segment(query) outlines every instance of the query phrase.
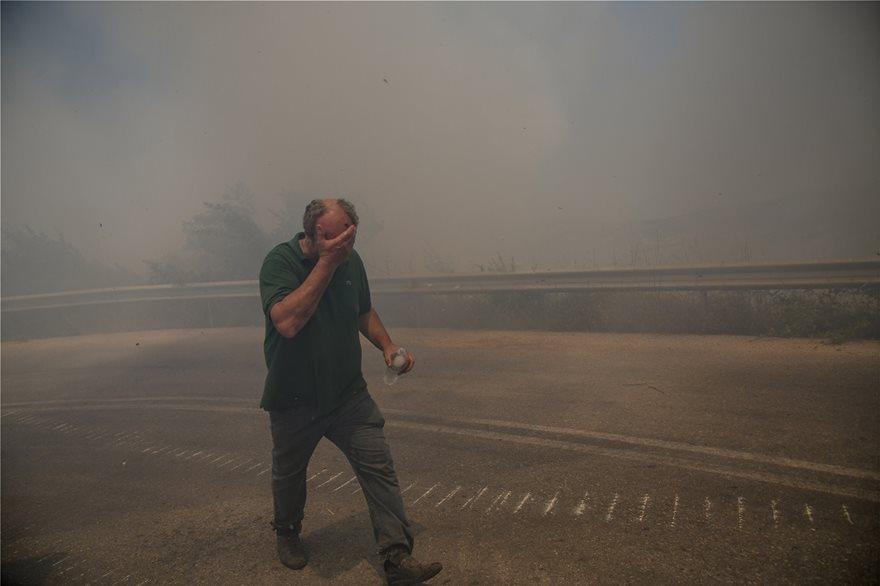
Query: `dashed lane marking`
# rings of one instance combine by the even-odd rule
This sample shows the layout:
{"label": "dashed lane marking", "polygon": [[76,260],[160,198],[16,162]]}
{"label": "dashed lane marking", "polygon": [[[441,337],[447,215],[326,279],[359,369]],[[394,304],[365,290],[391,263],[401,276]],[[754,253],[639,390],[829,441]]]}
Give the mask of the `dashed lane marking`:
{"label": "dashed lane marking", "polygon": [[[166,454],[182,461],[204,462],[229,472],[252,473],[263,466],[263,462],[253,463],[256,458],[237,456],[229,453],[220,455],[181,446],[154,444],[136,448],[138,452],[156,455]],[[25,420],[59,433],[74,433],[81,437],[96,440],[109,437],[111,443],[117,440],[128,440],[145,445],[139,431],[117,432],[91,427],[76,426],[55,420],[30,416],[19,416],[15,420]],[[484,513],[501,510],[512,495],[512,491],[496,488]],[[535,513],[544,517],[554,513],[565,495],[557,490]],[[567,509],[575,518],[586,514],[589,505],[590,491],[585,491],[582,498]],[[771,499],[769,503],[769,519],[777,529],[782,523],[782,508],[778,499]],[[460,509],[474,509],[477,502],[490,492],[490,486],[482,486],[461,505]],[[636,520],[644,522],[652,503],[652,497],[646,493],[640,498]],[[744,497],[736,497],[736,527],[742,530],[744,523],[746,502]],[[456,485],[432,506],[438,509],[450,502],[453,497],[461,492],[463,485]],[[442,490],[442,484],[436,483],[421,493],[410,505],[416,505]],[[620,495],[615,492],[604,515],[607,523],[613,519],[620,501]],[[511,514],[519,514],[530,500],[535,502],[536,498],[530,490],[522,498],[517,500]],[[669,527],[675,528],[681,509],[680,496],[675,493]],[[713,519],[714,504],[709,496],[705,496],[702,505],[702,513],[707,522]],[[851,511],[846,504],[841,504],[839,518],[849,526],[855,525]],[[817,521],[814,507],[804,503],[803,515],[812,527]],[[315,488],[321,488],[340,478],[344,472],[336,472]],[[357,479],[353,476],[329,492],[336,493],[350,485]],[[325,467],[307,479],[311,481],[328,472]],[[414,481],[401,491],[402,496],[418,484]],[[272,470],[269,466],[256,473],[258,477]],[[362,490],[356,486],[349,494],[354,495]]]}
{"label": "dashed lane marking", "polygon": [[440,485],[436,484],[432,486],[425,492],[411,503],[413,505],[417,504],[417,503],[430,494]]}
{"label": "dashed lane marking", "polygon": [[[841,477],[875,480],[880,480],[879,471],[854,468],[741,451],[662,440],[497,420],[445,417],[438,417],[436,423],[425,423],[403,420],[389,422],[388,426],[425,431],[435,434],[439,432],[478,438],[588,453],[622,459],[654,463],[717,475],[768,483],[830,494],[880,502],[880,490],[857,485],[843,487],[839,483],[810,480],[791,476],[788,471],[804,470]],[[71,400],[18,402],[9,406],[20,413],[13,420],[21,419],[20,407],[25,406],[47,411],[76,409],[85,410],[108,407],[116,409],[138,408],[253,413],[260,412],[256,408],[240,406],[241,401],[211,397],[140,397],[114,400],[106,399],[97,404],[92,400]],[[653,452],[639,452],[631,450],[583,443],[583,438],[653,448]],[[780,472],[771,472],[754,468],[732,467],[723,461],[777,466]],[[551,434],[555,436],[577,438],[571,441],[526,435],[522,432]],[[715,457],[718,464],[696,460],[688,454]],[[386,409],[387,412],[409,417],[417,415],[404,410]],[[507,431],[489,431],[466,426],[483,426]],[[201,405],[185,405],[175,401],[198,401]],[[27,421],[31,421],[34,414],[26,414]],[[103,434],[89,439],[101,439]],[[672,455],[664,455],[659,449]]]}
{"label": "dashed lane marking", "polygon": [[638,521],[643,522],[645,517],[650,499],[649,495],[645,494],[641,500],[641,504],[639,512]]}
{"label": "dashed lane marking", "polygon": [[680,495],[676,494],[674,500],[672,515],[670,523],[670,528],[675,528],[676,524],[676,518],[679,506],[679,496]]}
{"label": "dashed lane marking", "polygon": [[519,503],[518,503],[513,512],[513,514],[516,514],[520,512],[520,511],[529,499],[531,499],[531,493],[526,493],[526,494]]}
{"label": "dashed lane marking", "polygon": [[585,512],[587,508],[589,497],[589,491],[587,491],[581,499],[577,505],[574,510],[574,516],[582,516]]}
{"label": "dashed lane marking", "polygon": [[851,525],[853,525],[853,522],[848,509],[846,505],[844,505],[846,504],[842,505],[842,514],[845,520]]}
{"label": "dashed lane marking", "polygon": [[450,499],[456,494],[458,493],[462,486],[457,486],[445,496],[445,497],[435,504],[435,508],[439,507],[445,503]]}
{"label": "dashed lane marking", "polygon": [[316,487],[316,489],[324,486],[328,484],[343,474],[343,472],[339,472],[321,484]]}
{"label": "dashed lane marking", "polygon": [[511,491],[505,491],[503,488],[487,508],[485,512],[488,513],[492,511],[493,509],[505,495]]}
{"label": "dashed lane marking", "polygon": [[544,509],[542,516],[546,516],[551,513],[555,506],[558,500],[559,496],[559,492],[556,493],[547,503]]}
{"label": "dashed lane marking", "polygon": [[255,458],[251,457],[244,460],[244,461],[229,469],[229,471],[233,471],[250,462],[254,460],[254,459]]}
{"label": "dashed lane marking", "polygon": [[610,522],[613,518],[614,513],[619,497],[619,496],[616,492],[613,497],[612,501],[608,507],[605,519],[606,522]]}
{"label": "dashed lane marking", "polygon": [[475,503],[479,500],[488,489],[488,486],[487,486],[480,489],[475,495],[471,497],[462,505],[461,509],[472,508]]}
{"label": "dashed lane marking", "polygon": [[350,479],[341,485],[332,490],[331,492],[336,492],[347,486],[357,479],[357,477],[353,475]]}
{"label": "dashed lane marking", "polygon": [[322,469],[307,479],[307,483],[313,480],[324,473],[326,470],[326,468],[322,468]]}

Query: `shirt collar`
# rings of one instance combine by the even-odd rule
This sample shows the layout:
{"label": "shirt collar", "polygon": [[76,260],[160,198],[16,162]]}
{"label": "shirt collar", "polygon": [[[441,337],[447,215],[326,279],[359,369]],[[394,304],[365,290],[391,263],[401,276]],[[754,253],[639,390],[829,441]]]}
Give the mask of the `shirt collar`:
{"label": "shirt collar", "polygon": [[304,232],[298,232],[289,243],[296,257],[301,261],[311,263],[313,261],[303,253],[300,242],[305,236]]}

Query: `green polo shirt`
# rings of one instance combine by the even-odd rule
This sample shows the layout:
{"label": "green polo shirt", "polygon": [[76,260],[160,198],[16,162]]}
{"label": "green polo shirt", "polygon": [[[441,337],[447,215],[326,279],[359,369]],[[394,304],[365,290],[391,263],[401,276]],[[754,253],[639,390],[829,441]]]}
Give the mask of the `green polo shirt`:
{"label": "green polo shirt", "polygon": [[362,373],[358,318],[371,309],[370,291],[363,263],[357,252],[353,251],[345,262],[337,268],[314,313],[305,326],[292,338],[285,338],[275,329],[270,316],[270,309],[303,283],[316,263],[303,255],[299,242],[305,235],[299,232],[291,241],[277,245],[266,256],[260,272],[260,290],[265,322],[264,354],[268,370],[261,402],[262,409],[277,410],[296,408],[304,404],[315,407],[323,414],[331,412],[347,398],[365,390],[367,385]]}

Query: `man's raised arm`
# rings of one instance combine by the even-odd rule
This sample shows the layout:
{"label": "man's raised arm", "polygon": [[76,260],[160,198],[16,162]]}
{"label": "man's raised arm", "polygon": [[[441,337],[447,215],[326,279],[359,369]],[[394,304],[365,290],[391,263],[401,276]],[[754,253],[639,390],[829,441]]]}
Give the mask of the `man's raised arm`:
{"label": "man's raised arm", "polygon": [[351,226],[337,237],[331,240],[325,240],[322,228],[318,226],[316,239],[310,243],[318,257],[316,264],[303,283],[270,309],[270,317],[277,331],[286,338],[293,338],[304,327],[316,310],[323,294],[330,282],[337,267],[346,260],[353,246],[357,227]]}

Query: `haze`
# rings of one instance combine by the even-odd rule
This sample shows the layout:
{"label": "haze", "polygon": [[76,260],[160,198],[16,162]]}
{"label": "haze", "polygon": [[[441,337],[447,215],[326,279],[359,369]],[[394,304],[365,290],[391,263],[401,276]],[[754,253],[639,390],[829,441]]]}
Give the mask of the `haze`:
{"label": "haze", "polygon": [[880,253],[880,6],[874,3],[538,3],[2,3],[2,221],[5,230],[26,226],[70,243],[90,259],[143,272],[143,260],[158,259],[184,247],[182,224],[239,184],[252,194],[256,219],[269,230],[287,192],[300,198],[347,196],[363,211],[364,231],[358,245],[366,259],[392,273],[426,272],[430,258],[441,259],[449,271],[472,272],[498,256],[515,259],[520,271],[630,265],[639,246],[651,246],[657,263],[703,263],[866,257]]}

